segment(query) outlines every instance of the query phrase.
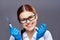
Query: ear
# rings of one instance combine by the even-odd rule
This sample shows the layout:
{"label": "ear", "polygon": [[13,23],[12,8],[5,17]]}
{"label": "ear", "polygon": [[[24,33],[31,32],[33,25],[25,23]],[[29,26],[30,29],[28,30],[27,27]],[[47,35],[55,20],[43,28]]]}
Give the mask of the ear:
{"label": "ear", "polygon": [[36,13],[36,20],[38,20],[38,15]]}

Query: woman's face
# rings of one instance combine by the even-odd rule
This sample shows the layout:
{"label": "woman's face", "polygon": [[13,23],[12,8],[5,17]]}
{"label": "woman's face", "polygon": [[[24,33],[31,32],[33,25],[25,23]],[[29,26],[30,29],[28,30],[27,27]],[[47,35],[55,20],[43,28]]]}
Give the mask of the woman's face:
{"label": "woman's face", "polygon": [[23,28],[24,28],[29,31],[33,30],[36,26],[37,22],[37,14],[36,16],[33,12],[25,11],[23,12],[19,15],[19,19],[20,18]]}

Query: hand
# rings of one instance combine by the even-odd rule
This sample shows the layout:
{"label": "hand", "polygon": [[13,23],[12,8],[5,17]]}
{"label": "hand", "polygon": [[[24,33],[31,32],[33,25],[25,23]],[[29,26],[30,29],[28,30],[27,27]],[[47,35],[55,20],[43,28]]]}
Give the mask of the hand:
{"label": "hand", "polygon": [[14,27],[10,27],[10,33],[13,37],[14,35],[15,40],[22,40],[21,33],[17,28],[13,26]]}
{"label": "hand", "polygon": [[37,40],[43,36],[46,31],[46,24],[42,24],[38,27],[36,39]]}

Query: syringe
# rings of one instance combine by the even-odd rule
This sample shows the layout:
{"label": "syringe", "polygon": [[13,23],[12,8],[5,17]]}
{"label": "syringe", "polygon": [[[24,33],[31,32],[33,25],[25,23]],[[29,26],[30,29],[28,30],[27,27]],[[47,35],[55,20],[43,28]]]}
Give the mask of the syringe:
{"label": "syringe", "polygon": [[12,24],[10,22],[8,17],[6,17],[6,20],[11,28],[12,28]]}

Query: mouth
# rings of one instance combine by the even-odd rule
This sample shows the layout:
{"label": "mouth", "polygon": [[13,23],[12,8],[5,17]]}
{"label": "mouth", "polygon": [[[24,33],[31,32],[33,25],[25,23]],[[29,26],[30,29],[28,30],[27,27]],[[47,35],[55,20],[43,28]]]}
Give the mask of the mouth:
{"label": "mouth", "polygon": [[28,28],[29,26],[29,28],[33,26],[34,22],[32,23],[30,23],[26,25]]}
{"label": "mouth", "polygon": [[30,28],[31,26],[32,28],[32,24],[27,24],[26,27]]}

